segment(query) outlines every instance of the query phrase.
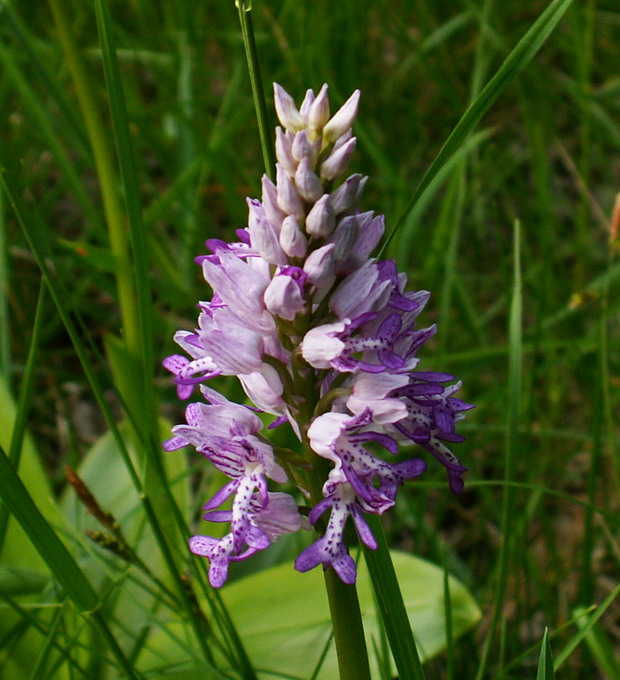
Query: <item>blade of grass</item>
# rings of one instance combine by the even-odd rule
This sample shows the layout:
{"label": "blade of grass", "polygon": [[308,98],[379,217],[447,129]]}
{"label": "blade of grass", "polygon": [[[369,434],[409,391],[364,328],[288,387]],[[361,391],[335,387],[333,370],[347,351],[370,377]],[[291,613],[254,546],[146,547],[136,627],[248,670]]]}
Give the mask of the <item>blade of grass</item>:
{"label": "blade of grass", "polygon": [[123,189],[133,260],[135,279],[132,289],[137,292],[137,317],[132,323],[138,322],[137,337],[127,340],[128,351],[135,358],[139,358],[142,386],[138,403],[128,405],[138,413],[142,413],[141,423],[142,431],[156,440],[157,427],[153,397],[152,302],[150,292],[147,239],[140,202],[140,189],[135,165],[133,145],[129,129],[129,123],[111,26],[108,3],[104,0],[96,0],[95,5],[97,24],[102,55],[114,137]]}
{"label": "blade of grass", "polygon": [[[570,656],[576,648],[586,637],[590,632],[593,627],[620,593],[620,585],[618,585],[604,600],[597,608],[595,612],[590,616],[586,624],[582,626],[578,632],[557,656],[555,660],[554,667],[556,673]],[[579,616],[581,611],[575,614]]]}
{"label": "blade of grass", "polygon": [[105,639],[114,657],[128,678],[138,680],[139,676],[129,663],[112,632],[109,628],[101,611],[101,603],[97,594],[79,566],[37,507],[13,468],[4,450],[0,447],[0,496],[22,527],[45,561],[54,576],[82,615],[91,620]]}
{"label": "blade of grass", "polygon": [[381,253],[385,250],[396,233],[404,222],[407,216],[441,168],[457,150],[475,126],[509,84],[526,66],[540,49],[561,19],[573,0],[553,0],[531,27],[508,56],[498,71],[466,110],[422,178],[408,202],[403,212],[382,245]]}
{"label": "blade of grass", "polygon": [[[15,419],[13,427],[9,452],[9,460],[14,469],[18,471],[21,452],[26,429],[29,407],[31,401],[34,378],[39,347],[39,343],[43,320],[43,313],[45,306],[45,287],[42,281],[39,295],[27,360],[20,386]],[[0,553],[1,555],[7,529],[9,516],[8,509],[4,506],[0,506]]]}
{"label": "blade of grass", "polygon": [[270,129],[267,120],[267,112],[263,87],[251,16],[252,0],[236,0],[235,3],[238,9],[239,17],[250,78],[261,145],[266,174],[270,179],[274,179],[275,160],[273,154]]}
{"label": "blade of grass", "polygon": [[512,300],[510,309],[509,330],[508,382],[507,391],[507,412],[508,416],[504,460],[504,478],[505,490],[503,500],[501,520],[501,531],[502,539],[497,564],[497,569],[494,592],[493,613],[475,680],[481,680],[484,676],[490,653],[502,615],[508,577],[510,559],[513,543],[511,529],[514,517],[513,507],[514,491],[511,484],[514,474],[514,463],[519,444],[519,428],[521,397],[523,349],[522,330],[521,235],[520,224],[516,220],[514,231],[514,266]]}
{"label": "blade of grass", "polygon": [[536,680],[555,680],[555,675],[553,665],[553,660],[551,648],[548,638],[548,629],[545,628],[540,652],[538,668]]}
{"label": "blade of grass", "polygon": [[367,515],[366,520],[379,545],[375,551],[364,547],[364,554],[376,598],[400,680],[424,680],[424,674],[396,575],[390,556],[389,549],[380,518],[375,515]]}
{"label": "blade of grass", "polygon": [[[0,297],[0,373],[8,380],[10,377],[11,355],[11,347],[9,314],[8,295],[2,294]],[[9,291],[9,273],[8,240],[8,226],[6,218],[4,190],[0,187],[0,291]]]}

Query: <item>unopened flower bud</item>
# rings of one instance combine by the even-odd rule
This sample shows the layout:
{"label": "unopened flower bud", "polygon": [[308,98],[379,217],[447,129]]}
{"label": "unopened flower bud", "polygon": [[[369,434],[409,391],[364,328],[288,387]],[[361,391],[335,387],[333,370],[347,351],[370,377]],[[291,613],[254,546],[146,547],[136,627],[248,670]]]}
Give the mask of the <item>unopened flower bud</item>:
{"label": "unopened flower bud", "polygon": [[307,89],[304,99],[300,107],[300,114],[305,124],[307,124],[309,112],[313,103],[315,99],[314,91],[311,89]]}
{"label": "unopened flower bud", "polygon": [[254,247],[264,260],[271,264],[283,265],[287,264],[288,260],[279,243],[278,235],[267,219],[263,208],[259,201],[252,199],[248,199],[249,215],[249,229],[252,247]]}
{"label": "unopened flower bud", "polygon": [[312,170],[307,158],[303,158],[299,164],[295,176],[295,184],[298,192],[305,201],[312,202],[316,201],[323,193],[323,186],[316,174]]}
{"label": "unopened flower bud", "polygon": [[297,219],[291,215],[285,218],[282,224],[280,235],[280,244],[284,252],[290,257],[303,258],[307,251],[307,240],[300,228]]}
{"label": "unopened flower bud", "polygon": [[324,180],[333,180],[345,172],[348,166],[351,156],[355,149],[357,138],[353,137],[344,145],[334,150],[321,166],[321,178]]}
{"label": "unopened flower bud", "polygon": [[305,127],[304,121],[296,107],[293,98],[278,84],[274,82],[274,97],[276,112],[279,119],[282,124],[286,129],[294,132]]}
{"label": "unopened flower bud", "polygon": [[308,281],[318,287],[322,287],[334,279],[334,258],[333,254],[334,248],[334,244],[328,244],[314,251],[309,255],[304,264],[304,270],[308,276]]}
{"label": "unopened flower bud", "polygon": [[307,159],[311,167],[314,167],[316,163],[318,150],[315,144],[311,143],[308,139],[306,130],[297,132],[292,143],[292,156],[296,161],[300,161],[305,158]]}
{"label": "unopened flower bud", "polygon": [[334,257],[336,264],[347,257],[358,237],[359,231],[358,219],[356,215],[351,215],[342,219],[330,237],[329,242],[335,244]]}
{"label": "unopened flower bud", "polygon": [[309,110],[308,119],[308,127],[313,131],[321,131],[329,119],[329,111],[328,88],[327,84],[324,84]]}
{"label": "unopened flower bud", "polygon": [[278,161],[285,169],[289,175],[293,176],[297,167],[297,163],[293,157],[292,152],[292,137],[291,133],[284,133],[279,126],[276,129],[276,144],[275,142],[276,156]]}
{"label": "unopened flower bud", "polygon": [[265,292],[264,299],[265,305],[269,311],[278,316],[287,320],[292,321],[304,305],[304,284],[308,276],[301,268],[290,266],[282,269],[272,280]]}
{"label": "unopened flower bud", "polygon": [[357,114],[360,94],[360,90],[356,90],[345,103],[327,123],[323,129],[323,137],[329,142],[334,142],[351,127]]}
{"label": "unopened flower bud", "polygon": [[324,194],[314,205],[306,217],[305,226],[306,232],[312,236],[319,237],[325,237],[330,235],[335,226],[335,216],[330,201],[330,195]]}
{"label": "unopened flower bud", "polygon": [[274,228],[279,229],[285,216],[285,214],[280,208],[277,201],[277,191],[276,187],[270,179],[265,175],[262,176],[262,203],[267,219]]}
{"label": "unopened flower bud", "polygon": [[303,218],[305,211],[301,200],[294,186],[292,181],[282,166],[277,163],[277,203],[280,209],[286,214],[293,215],[299,219]]}
{"label": "unopened flower bud", "polygon": [[330,195],[330,200],[333,211],[337,215],[347,211],[351,208],[355,201],[362,178],[362,174],[353,174]]}

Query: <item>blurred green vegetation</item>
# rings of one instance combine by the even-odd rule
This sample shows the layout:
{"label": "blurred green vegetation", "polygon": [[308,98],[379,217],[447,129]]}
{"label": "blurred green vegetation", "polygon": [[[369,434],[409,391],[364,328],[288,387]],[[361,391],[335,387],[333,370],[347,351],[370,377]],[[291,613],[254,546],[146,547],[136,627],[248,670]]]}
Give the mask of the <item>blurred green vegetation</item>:
{"label": "blurred green vegetation", "polygon": [[[409,276],[410,286],[433,292],[422,322],[439,324],[438,336],[422,357],[428,369],[452,371],[465,381],[460,396],[477,405],[459,430],[468,437],[457,453],[470,470],[464,495],[452,498],[439,475],[405,490],[385,528],[394,545],[446,567],[469,587],[483,610],[483,621],[446,654],[426,664],[428,677],[474,678],[479,670],[497,598],[500,545],[508,569],[500,619],[483,677],[534,677],[545,626],[556,657],[583,627],[571,618],[610,596],[620,577],[618,421],[620,352],[620,239],[610,233],[612,211],[620,185],[620,8],[616,0],[577,0],[532,62],[492,107],[458,155],[409,212],[387,252]],[[232,0],[156,2],[133,0],[109,4],[136,165],[135,193],[142,208],[150,264],[155,382],[161,413],[176,422],[182,412],[159,360],[173,352],[173,330],[193,327],[196,301],[211,296],[192,258],[205,252],[205,238],[229,239],[247,220],[246,196],[259,196],[262,158],[236,7]],[[370,175],[362,208],[385,214],[388,231],[400,218],[413,191],[462,114],[548,3],[538,1],[328,0],[255,0],[252,15],[272,128],[276,123],[269,83],[277,80],[299,101],[306,88],[329,84],[332,102],[341,104],[356,87],[362,89],[354,170]],[[0,5],[0,59],[1,163],[8,168],[25,203],[40,219],[39,239],[68,295],[65,303],[82,322],[78,332],[90,347],[92,367],[112,408],[121,410],[103,347],[121,324],[100,181],[88,132],[55,18],[47,2],[7,1]],[[54,494],[67,494],[63,463],[76,467],[106,429],[57,309],[48,301],[43,311],[27,424]],[[0,371],[16,395],[24,376],[40,286],[40,271],[5,194],[0,195]],[[619,678],[620,606],[613,599],[578,647],[562,660],[561,677],[577,680]],[[119,171],[95,10],[91,2],[62,2],[112,154],[114,174]],[[517,342],[509,333],[509,308],[514,295],[513,238],[517,220],[521,235],[523,366],[520,394],[509,394],[509,361]],[[511,487],[504,485],[506,446],[512,453]],[[508,517],[501,514],[507,488],[512,489]],[[0,644],[10,656],[11,636],[5,632]],[[509,421],[509,408],[518,405],[517,421]]]}

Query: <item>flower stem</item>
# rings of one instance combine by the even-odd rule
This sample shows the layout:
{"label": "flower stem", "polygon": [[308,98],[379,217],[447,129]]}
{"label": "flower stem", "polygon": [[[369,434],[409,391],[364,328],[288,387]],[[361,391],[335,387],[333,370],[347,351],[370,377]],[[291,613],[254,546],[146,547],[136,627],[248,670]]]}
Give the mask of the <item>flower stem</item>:
{"label": "flower stem", "polygon": [[[333,628],[333,633],[337,654],[340,680],[370,680],[370,670],[359,601],[356,586],[343,583],[332,567],[323,572]],[[304,435],[304,449],[313,459],[313,472],[311,480],[311,495],[313,504],[318,503],[323,498],[321,489],[329,471],[328,463],[311,450]],[[317,530],[321,532],[321,528],[317,522]]]}
{"label": "flower stem", "polygon": [[252,4],[251,0],[236,0],[247,61],[253,96],[265,169],[267,175],[272,181],[274,177],[274,171],[275,161],[270,140],[271,136],[269,130],[264,92],[254,34],[251,15]]}

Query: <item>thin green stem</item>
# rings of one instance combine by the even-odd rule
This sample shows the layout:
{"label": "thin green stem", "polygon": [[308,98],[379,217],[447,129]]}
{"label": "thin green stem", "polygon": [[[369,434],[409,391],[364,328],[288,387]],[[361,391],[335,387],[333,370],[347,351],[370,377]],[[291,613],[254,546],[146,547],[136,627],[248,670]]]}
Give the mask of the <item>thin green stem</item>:
{"label": "thin green stem", "polygon": [[267,121],[267,112],[265,98],[254,35],[251,14],[252,5],[251,0],[236,0],[248,67],[259,132],[260,139],[266,174],[270,179],[274,179],[275,160],[272,149],[270,130]]}
{"label": "thin green stem", "polygon": [[[370,672],[360,606],[356,586],[343,583],[333,568],[328,568],[324,573],[325,582],[333,628],[334,640],[337,652],[340,680],[370,680]],[[318,399],[316,392],[316,378],[314,370],[294,371],[294,379],[295,394],[304,395],[304,400],[300,408],[299,419],[305,426],[302,433],[302,442],[306,458],[312,465],[309,481],[309,487],[312,505],[315,505],[323,500],[322,488],[329,471],[329,462],[320,457],[311,449],[307,435],[307,428],[313,417]],[[325,528],[323,523],[317,522],[316,529],[320,534]]]}
{"label": "thin green stem", "polygon": [[[343,583],[332,567],[323,572],[333,628],[334,640],[337,652],[340,680],[370,680],[370,670],[359,601],[356,586]],[[304,448],[313,462],[313,470],[310,486],[312,504],[315,504],[323,500],[322,489],[323,483],[329,471],[329,464],[323,459],[318,457],[310,448],[304,435]]]}
{"label": "thin green stem", "polygon": [[114,166],[109,134],[104,127],[99,113],[97,100],[92,87],[92,79],[88,73],[71,31],[66,4],[58,0],[50,0],[50,5],[57,32],[71,75],[93,153],[102,196],[103,206],[107,222],[110,245],[116,263],[116,279],[124,341],[129,349],[138,351],[141,346],[138,301],[133,278],[133,267],[130,254],[129,236],[124,213],[118,190],[118,178]]}

